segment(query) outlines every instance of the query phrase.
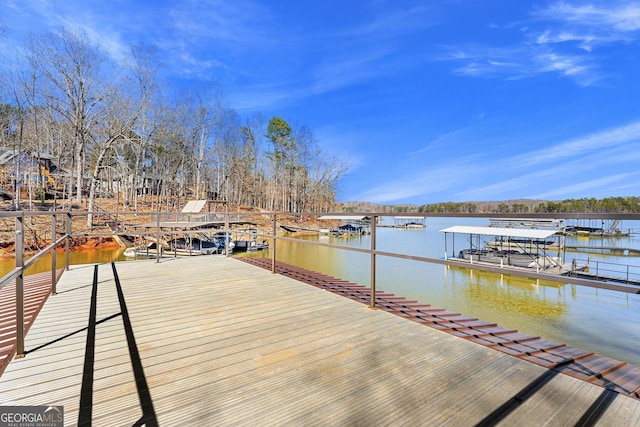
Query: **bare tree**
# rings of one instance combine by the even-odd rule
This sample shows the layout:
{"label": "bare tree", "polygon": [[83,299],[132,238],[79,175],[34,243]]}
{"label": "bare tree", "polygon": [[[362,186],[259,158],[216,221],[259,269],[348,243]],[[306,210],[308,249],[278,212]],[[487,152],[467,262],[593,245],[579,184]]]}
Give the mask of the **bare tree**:
{"label": "bare tree", "polygon": [[102,120],[95,126],[91,135],[92,139],[91,148],[91,172],[88,204],[87,227],[91,228],[93,225],[93,215],[92,213],[95,209],[95,201],[100,181],[100,175],[105,166],[105,161],[117,142],[126,143],[136,138],[132,131],[134,123],[138,117],[136,111],[132,111],[131,100],[125,96],[123,91],[118,91],[114,87],[109,96],[106,96],[102,110]]}
{"label": "bare tree", "polygon": [[[21,113],[16,116],[8,106],[0,114],[4,144],[13,142],[39,153],[46,151],[55,156],[57,164],[69,174],[63,194],[71,206],[74,190],[78,201],[82,201],[85,177],[89,179],[88,203],[90,211],[95,211],[99,190],[115,191],[126,209],[129,204],[137,211],[138,194],[145,203],[148,194],[155,194],[158,208],[162,196],[167,207],[178,207],[189,197],[213,197],[237,204],[292,211],[328,209],[335,200],[335,186],[347,167],[334,159],[328,159],[318,148],[315,136],[308,126],[291,126],[281,118],[273,117],[268,123],[260,113],[245,119],[229,107],[220,87],[208,84],[174,96],[162,87],[157,76],[160,62],[153,47],[138,44],[132,47],[129,63],[124,66],[107,61],[100,50],[79,33],[61,31],[32,36],[21,60],[7,73],[0,72],[0,81],[5,92],[13,94],[13,102],[8,105]],[[92,227],[93,217],[89,214],[88,227]]]}
{"label": "bare tree", "polygon": [[[104,60],[104,56],[81,35],[65,31],[49,33],[31,37],[26,57],[43,78],[42,97],[47,106],[58,115],[57,119],[68,123],[73,132],[73,164],[76,174],[77,201],[81,202],[83,189],[84,151],[91,138],[92,128],[100,122],[100,106],[104,97],[100,83],[104,81],[100,68]],[[73,188],[69,188],[69,198]]]}

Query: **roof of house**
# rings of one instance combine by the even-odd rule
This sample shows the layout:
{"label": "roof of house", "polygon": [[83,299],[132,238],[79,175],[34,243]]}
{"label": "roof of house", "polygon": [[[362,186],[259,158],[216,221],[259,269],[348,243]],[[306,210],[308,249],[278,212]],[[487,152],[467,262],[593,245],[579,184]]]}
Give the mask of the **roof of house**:
{"label": "roof of house", "polygon": [[[5,147],[0,147],[0,165],[3,165],[13,160],[13,159],[20,151],[13,149]],[[34,157],[41,159],[49,160],[53,160],[56,158],[50,154],[42,152],[29,152],[25,151],[22,153],[29,154]]]}

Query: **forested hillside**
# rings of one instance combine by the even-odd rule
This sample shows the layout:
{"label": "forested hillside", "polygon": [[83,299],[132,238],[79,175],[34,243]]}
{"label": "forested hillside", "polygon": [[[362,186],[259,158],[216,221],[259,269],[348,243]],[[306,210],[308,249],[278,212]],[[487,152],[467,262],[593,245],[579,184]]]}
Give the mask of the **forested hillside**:
{"label": "forested hillside", "polygon": [[[347,169],[344,164],[322,152],[312,129],[305,125],[258,113],[245,117],[239,114],[225,98],[223,89],[214,84],[198,87],[173,87],[161,78],[162,61],[151,46],[136,45],[123,55],[123,63],[116,63],[81,34],[63,31],[56,33],[34,34],[24,46],[17,47],[15,61],[0,68],[0,146],[6,155],[1,190],[16,197],[38,198],[53,190],[67,203],[84,199],[92,211],[96,197],[114,197],[126,208],[135,209],[139,199],[165,204],[167,208],[180,208],[185,199],[207,198],[272,210],[301,211],[329,211],[334,209],[336,182]],[[42,164],[36,170],[24,160],[37,163],[50,160],[55,169],[50,171],[51,181],[43,180]]]}
{"label": "forested hillside", "polygon": [[613,197],[601,199],[590,198],[580,199],[571,199],[560,201],[522,200],[495,202],[449,202],[420,205],[378,205],[362,202],[343,203],[343,211],[376,212],[449,213],[575,213],[640,213],[640,197]]}

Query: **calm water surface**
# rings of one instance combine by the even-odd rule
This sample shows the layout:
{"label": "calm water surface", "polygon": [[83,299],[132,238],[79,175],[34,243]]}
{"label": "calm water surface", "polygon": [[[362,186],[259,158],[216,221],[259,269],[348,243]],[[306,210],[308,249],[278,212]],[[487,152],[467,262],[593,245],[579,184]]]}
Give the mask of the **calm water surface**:
{"label": "calm water surface", "polygon": [[[540,282],[535,280],[491,273],[379,256],[376,261],[377,265],[376,276],[377,289],[488,321],[532,335],[596,353],[640,366],[640,296],[554,282]],[[285,262],[366,285],[370,283],[370,255],[344,250],[278,241],[277,246],[277,258]],[[428,226],[422,230],[409,230],[389,228],[378,228],[376,241],[378,250],[438,258],[444,258],[445,237],[439,230],[455,225],[488,225],[488,219],[428,218]],[[585,261],[607,263],[621,263],[634,265],[635,271],[640,273],[640,256],[608,256],[591,253],[567,253],[565,261],[574,257]],[[640,235],[611,239],[567,239],[567,244],[640,248]],[[343,238],[309,235],[299,237],[303,240],[317,240],[349,246],[370,248],[370,236]],[[468,247],[461,235],[455,242],[457,250]],[[268,253],[259,252],[248,255],[266,257]],[[623,225],[623,227],[640,229],[640,225]],[[452,242],[448,239],[449,255]],[[298,237],[294,232],[287,237]]]}
{"label": "calm water surface", "polygon": [[[101,263],[115,261],[123,261],[128,259],[123,254],[124,248],[106,248],[104,249],[95,249],[79,251],[74,251],[70,252],[70,264],[75,265]],[[35,262],[27,271],[27,275],[50,271],[51,269],[51,255],[47,254]],[[0,261],[0,277],[6,274],[15,268],[15,258],[2,258]],[[56,258],[56,263],[59,268],[64,268],[65,256],[64,252],[58,252]]]}
{"label": "calm water surface", "polygon": [[[640,366],[640,296],[554,282],[536,282],[535,280],[379,256],[377,260],[377,289],[382,290],[521,331],[530,334]],[[279,241],[277,245],[277,258],[282,261],[365,285],[370,283],[369,255],[346,250]],[[488,225],[487,219],[429,218],[427,228],[420,230],[377,228],[377,246],[379,250],[436,258],[444,258],[445,236],[439,230],[455,225]],[[72,264],[124,261],[123,250],[106,249],[77,252],[71,255]],[[292,233],[287,236],[303,240],[322,241],[350,247],[370,248],[370,236],[343,238]],[[612,239],[568,239],[566,244],[640,248],[640,234],[628,237]],[[607,256],[594,253],[568,253],[567,262],[573,257],[594,262],[630,264],[640,273],[640,256]],[[32,268],[29,273],[48,271],[51,261],[47,257]],[[4,274],[14,268],[14,260],[0,260],[0,274]],[[239,256],[270,257],[269,250]],[[461,236],[455,243],[456,251],[468,246]],[[620,227],[640,229],[640,224],[630,223]],[[58,254],[58,265],[62,266],[65,256]],[[446,243],[451,254],[451,240]]]}

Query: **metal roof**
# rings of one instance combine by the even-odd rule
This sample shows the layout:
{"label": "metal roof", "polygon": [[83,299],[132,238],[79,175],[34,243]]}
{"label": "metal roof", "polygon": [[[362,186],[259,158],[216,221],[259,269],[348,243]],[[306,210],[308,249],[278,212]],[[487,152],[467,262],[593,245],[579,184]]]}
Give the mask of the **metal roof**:
{"label": "metal roof", "polygon": [[556,234],[556,230],[527,229],[513,228],[487,227],[473,226],[453,226],[439,231],[447,233],[452,233],[471,234],[497,236],[537,239],[544,239],[552,236]]}
{"label": "metal roof", "polygon": [[183,208],[181,212],[184,213],[199,213],[205,205],[207,201],[205,200],[195,200],[191,201],[188,201],[184,208]]}
{"label": "metal roof", "polygon": [[346,215],[324,215],[319,217],[320,220],[335,220],[354,221],[352,220],[360,221],[365,219],[369,217],[364,216]]}
{"label": "metal roof", "polygon": [[133,228],[139,228],[154,229],[159,228],[163,229],[184,230],[219,228],[224,227],[227,223],[229,226],[236,225],[256,225],[256,222],[246,221],[230,221],[226,222],[223,220],[217,220],[213,221],[175,221],[171,222],[167,221],[163,222],[152,222],[141,224],[137,224],[130,226]]}

